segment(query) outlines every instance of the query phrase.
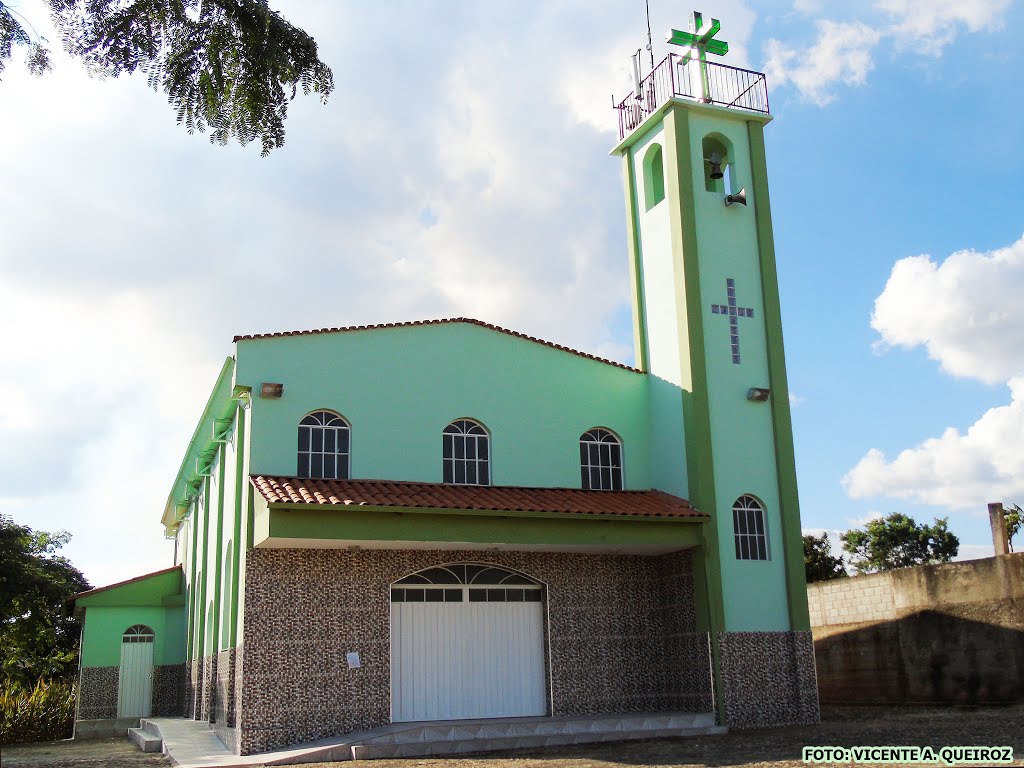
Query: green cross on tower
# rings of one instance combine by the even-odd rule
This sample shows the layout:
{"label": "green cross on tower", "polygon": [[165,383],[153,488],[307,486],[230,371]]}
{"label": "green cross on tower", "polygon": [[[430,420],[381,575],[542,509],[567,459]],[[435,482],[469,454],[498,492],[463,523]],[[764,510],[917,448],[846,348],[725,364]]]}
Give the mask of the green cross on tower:
{"label": "green cross on tower", "polygon": [[727,42],[713,39],[720,30],[721,26],[718,19],[711,19],[709,23],[705,23],[700,12],[694,11],[690,14],[687,32],[672,29],[667,38],[667,43],[684,46],[689,49],[681,56],[684,63],[692,59],[697,59],[699,65],[701,85],[701,98],[704,102],[709,101],[710,84],[708,79],[706,53],[710,53],[720,56],[726,55],[729,49]]}

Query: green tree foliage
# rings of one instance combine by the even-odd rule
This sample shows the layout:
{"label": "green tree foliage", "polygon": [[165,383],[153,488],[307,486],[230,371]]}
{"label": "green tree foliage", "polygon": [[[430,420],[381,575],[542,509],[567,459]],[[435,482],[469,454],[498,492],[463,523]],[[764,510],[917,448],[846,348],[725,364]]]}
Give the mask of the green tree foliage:
{"label": "green tree foliage", "polygon": [[[319,59],[315,39],[268,7],[266,0],[49,0],[52,16],[67,52],[82,59],[89,71],[100,76],[116,76],[137,71],[145,73],[152,88],[163,91],[188,131],[210,132],[211,142],[223,145],[233,138],[243,144],[259,139],[264,156],[284,143],[288,105],[300,88],[304,94],[317,93],[324,102],[334,89],[333,72]],[[15,44],[29,46],[28,68],[38,75],[51,67],[45,41],[26,32],[26,22],[0,0],[0,73]]]}
{"label": "green tree foliage", "polygon": [[807,583],[811,583],[847,577],[847,574],[842,556],[836,557],[831,554],[830,541],[826,532],[820,536],[808,535],[803,535],[803,544],[805,563],[805,573]]}
{"label": "green tree foliage", "polygon": [[0,674],[8,681],[30,689],[40,678],[70,677],[75,674],[80,625],[76,619],[65,615],[64,604],[69,597],[91,587],[81,572],[57,552],[71,537],[67,532],[47,533],[19,525],[6,516],[0,515]]}
{"label": "green tree foliage", "polygon": [[869,521],[863,530],[853,529],[841,534],[844,550],[851,555],[850,562],[859,573],[870,573],[917,565],[949,562],[958,552],[959,538],[947,529],[947,518],[936,519],[934,525],[918,524],[909,516],[899,513],[893,513],[886,517]]}
{"label": "green tree foliage", "polygon": [[1023,523],[1022,518],[1024,512],[1019,505],[1013,504],[1005,507],[1005,521],[1009,550],[1013,553],[1013,539],[1020,531]]}

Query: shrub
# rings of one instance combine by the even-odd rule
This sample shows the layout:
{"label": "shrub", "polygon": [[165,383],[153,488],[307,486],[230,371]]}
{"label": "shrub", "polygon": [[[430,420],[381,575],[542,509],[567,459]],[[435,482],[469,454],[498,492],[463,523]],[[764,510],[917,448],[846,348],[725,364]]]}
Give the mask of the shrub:
{"label": "shrub", "polygon": [[49,741],[72,737],[75,712],[76,686],[73,681],[47,681],[40,679],[33,689],[27,689],[9,680],[0,684],[0,744]]}

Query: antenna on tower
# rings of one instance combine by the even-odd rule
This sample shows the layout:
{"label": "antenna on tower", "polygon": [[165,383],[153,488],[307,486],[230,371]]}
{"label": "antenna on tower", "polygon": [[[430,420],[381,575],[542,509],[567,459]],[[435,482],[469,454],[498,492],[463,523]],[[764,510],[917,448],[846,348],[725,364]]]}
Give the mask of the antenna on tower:
{"label": "antenna on tower", "polygon": [[641,51],[638,49],[635,54],[632,55],[631,60],[634,83],[634,90],[635,98],[639,101],[642,97],[642,88],[641,65],[640,61],[641,57]]}
{"label": "antenna on tower", "polygon": [[649,0],[645,0],[647,24],[647,33],[648,41],[646,49],[649,53],[650,59],[651,69],[653,72],[654,66],[654,59],[651,28],[649,4]]}

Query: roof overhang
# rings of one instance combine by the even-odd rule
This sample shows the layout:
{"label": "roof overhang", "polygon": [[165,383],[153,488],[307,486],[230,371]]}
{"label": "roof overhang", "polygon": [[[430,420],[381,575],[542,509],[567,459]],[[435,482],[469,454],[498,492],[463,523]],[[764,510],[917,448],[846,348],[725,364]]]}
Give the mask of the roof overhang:
{"label": "roof overhang", "polygon": [[[257,548],[416,549],[546,551],[659,554],[704,544],[704,524],[711,519],[681,499],[658,491],[588,492],[577,489],[487,488],[419,483],[389,483],[382,481],[317,481],[259,477],[251,478],[255,493],[253,544]],[[413,500],[428,497],[438,500],[480,493],[486,498],[503,497],[505,509],[449,505],[416,506]],[[677,514],[639,514],[608,512],[618,498],[626,508],[648,501],[662,509],[677,508]],[[575,510],[530,509],[539,499],[556,499],[567,496]],[[365,503],[357,500],[372,494],[378,501],[405,493],[406,503]],[[592,511],[585,511],[586,501],[596,495],[602,502]],[[299,501],[284,501],[281,495],[307,498]],[[324,483],[333,487],[335,492],[327,495]]]}

